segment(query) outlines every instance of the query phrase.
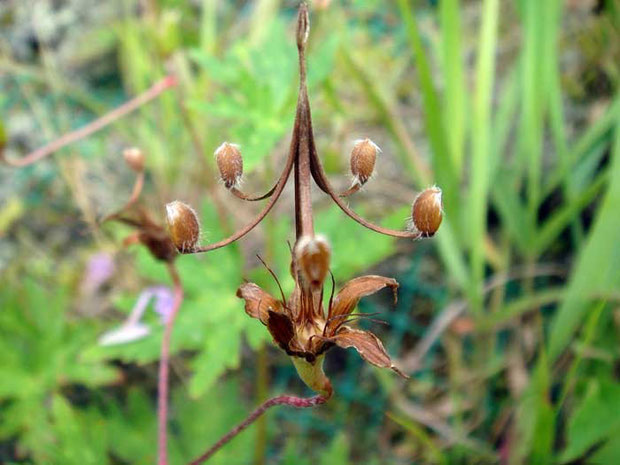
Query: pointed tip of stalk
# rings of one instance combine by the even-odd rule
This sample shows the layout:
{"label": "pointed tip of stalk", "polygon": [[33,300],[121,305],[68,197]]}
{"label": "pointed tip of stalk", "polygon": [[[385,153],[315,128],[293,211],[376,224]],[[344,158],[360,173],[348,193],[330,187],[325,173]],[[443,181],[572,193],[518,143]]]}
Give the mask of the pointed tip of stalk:
{"label": "pointed tip of stalk", "polygon": [[310,27],[308,8],[306,1],[302,1],[299,6],[297,26],[296,34],[297,38],[297,45],[299,50],[304,50],[309,35]]}

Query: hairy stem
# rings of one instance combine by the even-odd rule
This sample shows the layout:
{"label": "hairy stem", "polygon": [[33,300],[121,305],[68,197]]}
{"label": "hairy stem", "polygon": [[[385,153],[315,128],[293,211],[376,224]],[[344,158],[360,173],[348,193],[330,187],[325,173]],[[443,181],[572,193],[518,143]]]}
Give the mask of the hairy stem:
{"label": "hairy stem", "polygon": [[63,135],[59,138],[19,159],[15,160],[7,159],[0,150],[0,159],[9,165],[16,167],[22,167],[30,165],[43,158],[48,156],[62,148],[89,136],[137,109],[157,97],[166,90],[177,85],[177,79],[173,76],[167,76],[158,82],[141,94],[128,101],[94,121],[76,130]]}
{"label": "hairy stem", "polygon": [[297,408],[310,408],[325,403],[328,399],[319,395],[307,398],[302,398],[294,396],[282,395],[267,400],[256,409],[244,420],[222,437],[211,447],[204,453],[188,465],[197,465],[202,463],[210,458],[227,443],[249,426],[270,408],[279,405],[286,405]]}
{"label": "hairy stem", "polygon": [[168,269],[173,281],[174,289],[174,298],[172,311],[168,316],[165,327],[161,348],[161,354],[159,370],[158,389],[158,465],[167,465],[168,461],[167,454],[167,431],[168,409],[168,385],[169,363],[170,343],[172,331],[177,314],[183,299],[183,289],[178,272],[173,263],[168,263]]}

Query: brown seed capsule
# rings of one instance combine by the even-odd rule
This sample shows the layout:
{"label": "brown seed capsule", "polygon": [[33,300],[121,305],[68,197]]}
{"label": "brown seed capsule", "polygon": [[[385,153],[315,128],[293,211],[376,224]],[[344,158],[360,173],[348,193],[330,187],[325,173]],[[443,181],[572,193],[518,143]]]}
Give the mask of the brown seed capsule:
{"label": "brown seed capsule", "polygon": [[196,212],[188,205],[179,201],[174,201],[166,205],[166,219],[171,240],[180,252],[192,251],[198,242],[200,235],[200,226]]}
{"label": "brown seed capsule", "polygon": [[328,273],[331,253],[331,249],[326,239],[322,236],[304,236],[298,240],[295,250],[295,259],[302,279],[302,283],[316,289],[322,285]]}
{"label": "brown seed capsule", "polygon": [[412,209],[412,221],[415,228],[427,237],[433,236],[438,229],[442,221],[443,212],[442,197],[442,191],[438,187],[434,186],[425,190],[418,195],[414,201]]}
{"label": "brown seed capsule", "polygon": [[379,148],[374,142],[367,138],[365,139],[356,141],[352,151],[350,161],[351,171],[354,177],[354,184],[364,185],[373,174],[377,154],[381,151]]}
{"label": "brown seed capsule", "polygon": [[123,150],[123,156],[125,161],[130,168],[136,172],[142,172],[144,168],[144,160],[145,158],[143,152],[138,148],[134,147]]}
{"label": "brown seed capsule", "polygon": [[227,188],[230,189],[237,186],[241,179],[243,171],[243,160],[238,145],[227,143],[229,142],[225,142],[217,148],[214,154],[221,178]]}

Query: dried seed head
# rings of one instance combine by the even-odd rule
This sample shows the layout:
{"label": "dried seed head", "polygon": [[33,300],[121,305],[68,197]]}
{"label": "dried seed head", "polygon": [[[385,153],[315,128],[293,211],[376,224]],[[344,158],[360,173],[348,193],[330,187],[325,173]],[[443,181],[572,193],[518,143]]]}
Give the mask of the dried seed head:
{"label": "dried seed head", "polygon": [[373,142],[367,138],[365,139],[356,141],[351,154],[350,164],[352,173],[354,177],[354,184],[364,185],[373,174],[377,154],[380,152],[380,148]]}
{"label": "dried seed head", "polygon": [[412,219],[414,227],[426,237],[433,236],[438,229],[442,221],[443,212],[442,197],[442,191],[438,187],[434,186],[425,190],[418,195],[414,201],[412,209]]}
{"label": "dried seed head", "polygon": [[243,171],[243,160],[238,145],[225,142],[217,148],[214,154],[221,178],[227,188],[230,189],[237,186],[241,179]]}
{"label": "dried seed head", "polygon": [[328,273],[330,263],[331,249],[326,239],[322,236],[304,236],[299,239],[295,248],[295,258],[303,283],[315,289],[321,287]]}
{"label": "dried seed head", "polygon": [[188,205],[179,201],[174,201],[166,205],[166,219],[169,231],[170,237],[176,248],[181,252],[192,251],[198,242],[200,235],[200,226],[196,212]]}
{"label": "dried seed head", "polygon": [[171,240],[163,229],[159,229],[145,230],[138,233],[137,240],[142,244],[147,247],[153,256],[157,259],[162,261],[171,262],[177,255],[177,249]]}
{"label": "dried seed head", "polygon": [[125,161],[130,168],[136,172],[142,172],[144,168],[144,162],[145,158],[143,152],[138,148],[134,147],[123,150],[123,156]]}

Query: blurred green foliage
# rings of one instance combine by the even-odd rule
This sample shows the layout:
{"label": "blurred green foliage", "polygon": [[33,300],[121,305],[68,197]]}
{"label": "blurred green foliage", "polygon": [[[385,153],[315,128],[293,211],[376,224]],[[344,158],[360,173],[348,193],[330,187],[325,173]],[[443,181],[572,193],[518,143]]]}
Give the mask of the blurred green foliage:
{"label": "blurred green foliage", "polygon": [[[319,200],[317,230],[327,235],[334,246],[332,270],[339,283],[368,269],[395,276],[401,283],[400,302],[392,312],[381,298],[362,303],[359,311],[379,311],[389,324],[381,336],[415,380],[406,384],[360,363],[353,353],[335,352],[326,367],[337,389],[334,400],[318,411],[278,411],[267,416],[264,437],[253,427],[215,455],[213,463],[347,464],[352,463],[620,463],[620,446],[617,438],[620,264],[620,98],[617,93],[620,57],[620,12],[615,1],[600,1],[600,11],[576,2],[526,0],[345,2],[314,2],[308,78],[317,142],[329,173],[344,187],[349,143],[359,136],[372,136],[383,148],[377,176],[354,202],[356,210],[396,229],[403,226],[414,191],[436,181],[443,189],[446,215],[433,250],[425,243],[413,247],[368,232]],[[125,201],[132,175],[120,162],[120,148],[135,144],[147,153],[148,178],[144,202],[160,218],[163,203],[179,197],[200,208],[206,242],[223,237],[255,210],[219,193],[210,153],[225,139],[243,147],[248,190],[264,190],[278,173],[294,115],[297,81],[296,51],[291,37],[295,3],[272,0],[241,2],[160,0],[148,2],[35,2],[32,22],[25,5],[0,5],[0,143],[8,157],[17,156],[95,118],[173,71],[181,84],[107,129],[25,170],[0,169],[0,463],[91,464],[153,463],[155,459],[155,382],[162,328],[152,311],[145,318],[153,333],[137,342],[111,347],[97,345],[98,336],[124,319],[142,287],[169,283],[165,268],[141,249],[121,250],[125,227],[99,227],[97,219]],[[277,294],[276,284],[253,256],[258,251],[275,270],[287,293],[293,288],[288,269],[292,224],[287,210],[272,214],[261,230],[235,246],[177,261],[187,295],[172,337],[171,463],[186,463],[237,422],[261,399],[261,368],[269,368],[270,392],[303,391],[286,356],[269,350],[266,367],[256,354],[270,341],[261,323],[247,317],[234,293],[245,275]],[[98,250],[114,251],[115,277],[95,295],[83,295],[81,285],[88,257]],[[465,309],[428,347],[422,360],[410,363],[420,343],[454,306]]]}

